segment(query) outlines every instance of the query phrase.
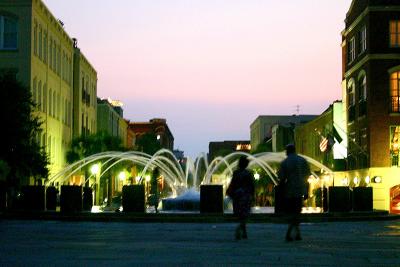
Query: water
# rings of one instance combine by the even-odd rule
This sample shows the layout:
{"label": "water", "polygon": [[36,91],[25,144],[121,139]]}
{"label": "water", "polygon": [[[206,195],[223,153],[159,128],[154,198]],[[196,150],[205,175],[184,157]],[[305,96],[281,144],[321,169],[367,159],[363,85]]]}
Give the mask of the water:
{"label": "water", "polygon": [[[171,189],[170,196],[162,201],[164,208],[171,210],[171,205],[191,210],[198,210],[200,196],[198,187],[202,184],[221,184],[225,187],[229,184],[233,171],[237,166],[239,156],[248,156],[250,169],[260,168],[275,186],[277,183],[277,168],[279,164],[286,156],[284,152],[278,153],[267,152],[253,155],[240,151],[231,153],[223,157],[217,157],[209,163],[205,153],[200,154],[194,161],[188,157],[185,169],[183,169],[179,162],[172,152],[166,149],[161,149],[152,156],[145,153],[136,151],[122,152],[105,152],[96,154],[76,162],[68,166],[55,175],[51,176],[46,185],[54,183],[64,184],[69,182],[72,176],[81,173],[84,168],[98,166],[91,169],[96,171],[84,179],[92,186],[98,182],[102,176],[111,171],[115,173],[122,164],[130,164],[138,166],[142,169],[137,177],[133,177],[136,183],[142,183],[147,184],[146,178],[151,177],[153,170],[158,167],[163,180]],[[333,172],[325,166],[309,157],[303,156],[309,162],[311,169],[321,171],[326,176],[333,178]],[[312,172],[315,179],[319,179],[317,172]]]}

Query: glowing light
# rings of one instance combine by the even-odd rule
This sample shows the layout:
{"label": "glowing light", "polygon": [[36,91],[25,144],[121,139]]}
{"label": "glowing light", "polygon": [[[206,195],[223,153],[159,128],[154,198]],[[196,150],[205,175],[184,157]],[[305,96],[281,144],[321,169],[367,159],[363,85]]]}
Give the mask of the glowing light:
{"label": "glowing light", "polygon": [[146,182],[150,182],[151,177],[149,176],[151,175],[146,175],[145,178]]}
{"label": "glowing light", "polygon": [[96,164],[92,165],[92,166],[90,170],[93,175],[98,174],[100,170],[100,168],[99,164]]}
{"label": "glowing light", "polygon": [[135,179],[137,185],[140,181],[141,177],[140,176],[136,176]]}
{"label": "glowing light", "polygon": [[161,138],[161,136],[159,135],[157,135],[157,140],[160,140]]}
{"label": "glowing light", "polygon": [[347,177],[346,177],[342,179],[342,184],[343,186],[347,186],[349,183],[349,181]]}
{"label": "glowing light", "polygon": [[370,177],[368,176],[365,177],[365,181],[368,185],[370,182]]}
{"label": "glowing light", "polygon": [[358,184],[359,182],[359,178],[358,177],[354,177],[353,182],[355,183],[353,184]]}
{"label": "glowing light", "polygon": [[375,183],[381,183],[382,182],[382,178],[380,176],[377,176],[373,177],[372,181]]}
{"label": "glowing light", "polygon": [[126,173],[122,171],[122,172],[119,173],[118,178],[122,181],[126,179]]}
{"label": "glowing light", "polygon": [[249,144],[238,144],[237,143],[236,148],[237,151],[246,150],[250,151],[251,149],[251,145]]}
{"label": "glowing light", "polygon": [[100,206],[92,206],[91,212],[93,213],[97,213],[101,212]]}
{"label": "glowing light", "polygon": [[260,174],[257,173],[257,171],[254,175],[254,178],[257,180],[261,179],[260,178]]}

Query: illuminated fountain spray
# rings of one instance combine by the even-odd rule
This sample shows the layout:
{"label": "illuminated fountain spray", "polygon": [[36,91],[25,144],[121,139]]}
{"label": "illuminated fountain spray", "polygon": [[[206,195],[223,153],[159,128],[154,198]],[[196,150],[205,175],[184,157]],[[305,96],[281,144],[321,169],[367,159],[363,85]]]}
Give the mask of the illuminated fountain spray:
{"label": "illuminated fountain spray", "polygon": [[[137,183],[143,183],[147,173],[151,172],[157,166],[165,181],[171,189],[173,198],[181,194],[191,187],[198,191],[199,184],[209,184],[214,183],[213,176],[217,174],[219,178],[217,183],[221,183],[225,186],[229,183],[233,172],[237,167],[239,156],[247,156],[249,160],[249,168],[252,169],[257,167],[262,169],[266,174],[275,186],[278,182],[276,173],[278,164],[286,157],[285,153],[266,152],[253,155],[243,152],[234,152],[223,157],[217,157],[209,163],[205,154],[203,153],[194,161],[188,159],[184,170],[177,159],[171,151],[166,149],[161,149],[152,156],[145,153],[136,151],[122,152],[106,152],[100,153],[87,157],[68,166],[58,173],[50,177],[47,184],[57,182],[64,184],[69,181],[71,177],[77,174],[83,169],[92,166],[101,162],[101,168],[92,171],[91,175],[85,178],[84,184],[95,175],[97,183],[100,178],[118,165],[116,164],[128,163],[144,167],[137,177],[134,177]],[[324,165],[306,156],[302,156],[308,161],[312,168],[322,172],[328,177],[333,178],[333,172]],[[312,172],[315,179],[319,179],[318,175],[314,172]],[[193,179],[189,187],[189,178]]]}

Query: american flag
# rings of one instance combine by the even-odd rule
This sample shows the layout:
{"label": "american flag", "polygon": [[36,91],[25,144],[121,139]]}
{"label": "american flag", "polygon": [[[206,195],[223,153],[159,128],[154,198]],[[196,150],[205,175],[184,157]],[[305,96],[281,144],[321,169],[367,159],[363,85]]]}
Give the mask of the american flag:
{"label": "american flag", "polygon": [[324,137],[320,143],[319,147],[321,152],[323,152],[327,151],[329,143],[329,142],[328,138]]}

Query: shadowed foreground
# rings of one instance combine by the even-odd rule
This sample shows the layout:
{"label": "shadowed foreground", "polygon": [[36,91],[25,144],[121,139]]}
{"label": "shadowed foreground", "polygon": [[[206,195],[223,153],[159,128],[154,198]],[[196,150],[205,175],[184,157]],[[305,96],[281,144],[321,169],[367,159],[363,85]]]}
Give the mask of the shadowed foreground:
{"label": "shadowed foreground", "polygon": [[286,224],[248,224],[249,240],[234,241],[233,236],[235,224],[225,223],[218,224],[206,223],[132,223],[110,222],[70,222],[1,220],[0,225],[0,266],[46,266],[50,265],[67,266],[219,266],[245,265],[282,266],[400,266],[400,220],[386,221],[311,223],[301,225],[303,241],[286,243],[284,239]]}

